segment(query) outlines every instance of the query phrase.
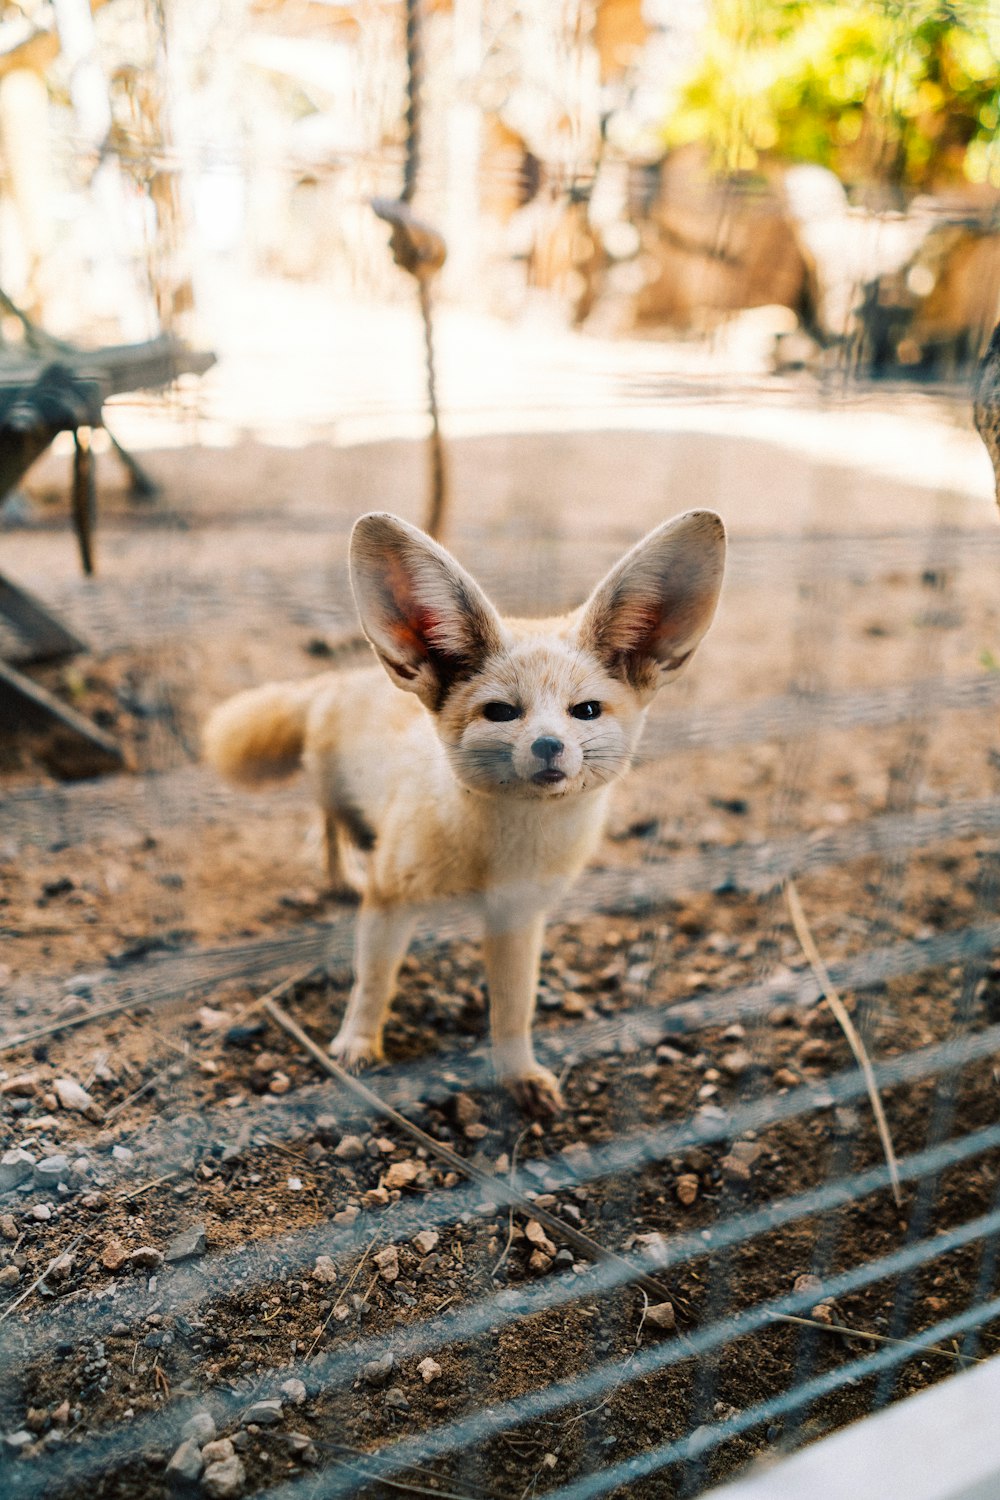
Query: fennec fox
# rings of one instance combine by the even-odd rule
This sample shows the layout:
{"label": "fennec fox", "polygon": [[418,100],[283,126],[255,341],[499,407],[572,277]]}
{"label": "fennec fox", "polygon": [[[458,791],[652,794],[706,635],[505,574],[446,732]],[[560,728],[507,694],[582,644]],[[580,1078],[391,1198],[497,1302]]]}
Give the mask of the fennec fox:
{"label": "fennec fox", "polygon": [[654,693],[683,669],[712,621],[723,576],[725,535],[721,519],[710,511],[691,511],[657,527],[616,565],[581,608],[557,619],[502,619],[481,589],[445,550],[418,530],[389,514],[366,514],[354,527],[350,551],[351,578],[360,621],[381,665],[244,691],[215,711],[204,730],[207,759],[226,776],[248,786],[288,774],[304,762],[313,780],[324,817],[330,882],[360,894],[354,986],[331,1054],[353,1070],[381,1058],[383,1021],[415,922],[438,904],[464,899],[482,916],[495,1069],[523,1109],[549,1115],[562,1107],[556,1078],[535,1060],[530,1036],[546,913],[580,872],[600,839],[612,782],[626,771]]}

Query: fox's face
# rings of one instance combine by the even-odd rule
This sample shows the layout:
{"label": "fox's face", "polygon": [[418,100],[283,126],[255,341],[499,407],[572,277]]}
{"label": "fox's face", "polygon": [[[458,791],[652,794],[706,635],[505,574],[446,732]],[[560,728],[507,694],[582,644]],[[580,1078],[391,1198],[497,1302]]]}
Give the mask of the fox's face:
{"label": "fox's face", "polygon": [[566,796],[602,787],[627,769],[653,695],[685,666],[712,620],[722,580],[726,539],[721,521],[713,512],[695,510],[657,528],[620,561],[575,614],[550,621],[505,620],[449,554],[418,530],[390,515],[370,514],[358,520],[351,542],[351,575],[362,625],[392,681],[416,694],[430,711],[458,781],[474,792],[541,799]]}

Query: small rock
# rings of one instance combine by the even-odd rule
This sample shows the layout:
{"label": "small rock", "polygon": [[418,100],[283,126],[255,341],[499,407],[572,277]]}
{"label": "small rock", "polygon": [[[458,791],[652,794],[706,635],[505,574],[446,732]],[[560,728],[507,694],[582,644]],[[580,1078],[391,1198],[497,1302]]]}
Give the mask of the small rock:
{"label": "small rock", "polygon": [[335,1149],[333,1153],[336,1158],[347,1161],[357,1160],[365,1155],[365,1148],[363,1140],[359,1136],[347,1134],[343,1136]]}
{"label": "small rock", "polygon": [[810,1273],[803,1273],[796,1277],[793,1286],[793,1292],[797,1294],[818,1294],[822,1288],[822,1281],[817,1275]]}
{"label": "small rock", "polygon": [[386,1206],[391,1202],[389,1192],[385,1187],[380,1186],[365,1192],[362,1196],[362,1200],[366,1208],[373,1208]]}
{"label": "small rock", "polygon": [[823,1038],[812,1038],[805,1041],[800,1048],[798,1054],[798,1060],[801,1065],[808,1066],[824,1066],[830,1061],[830,1046]]}
{"label": "small rock", "polygon": [[457,1124],[463,1128],[479,1122],[481,1115],[480,1107],[470,1095],[460,1091],[452,1097],[452,1106]]}
{"label": "small rock", "polygon": [[174,1264],[202,1256],[206,1251],[206,1228],[204,1224],[196,1224],[174,1236],[167,1245],[163,1258],[166,1263]]}
{"label": "small rock", "polygon": [[752,1172],[750,1164],[736,1156],[732,1154],[728,1154],[721,1159],[719,1165],[723,1176],[729,1181],[746,1183],[751,1180]]}
{"label": "small rock", "polygon": [[60,1281],[67,1279],[73,1268],[73,1256],[67,1252],[57,1257],[51,1264],[47,1273],[47,1280]]}
{"label": "small rock", "polygon": [[204,1464],[198,1443],[193,1439],[185,1439],[176,1449],[168,1463],[165,1472],[168,1483],[181,1488],[195,1483],[201,1474]]}
{"label": "small rock", "polygon": [[181,1435],[183,1439],[193,1441],[201,1446],[215,1438],[217,1430],[215,1420],[211,1413],[205,1410],[201,1410],[194,1413],[184,1424],[181,1429]]}
{"label": "small rock", "polygon": [[34,1205],[30,1211],[30,1216],[33,1220],[41,1222],[46,1222],[52,1219],[53,1215],[53,1209],[47,1204]]}
{"label": "small rock", "polygon": [[269,1082],[268,1087],[270,1093],[279,1096],[288,1093],[292,1086],[290,1078],[284,1073],[279,1071],[273,1076]]}
{"label": "small rock", "polygon": [[116,1237],[109,1240],[102,1251],[101,1258],[102,1265],[109,1271],[116,1272],[124,1265],[128,1258],[129,1252],[121,1240]]}
{"label": "small rock", "polygon": [[733,1078],[741,1078],[752,1066],[752,1057],[747,1048],[733,1048],[723,1055],[720,1061],[720,1065],[723,1071]]}
{"label": "small rock", "polygon": [[268,1426],[273,1425],[281,1420],[283,1413],[283,1404],[280,1398],[274,1397],[260,1399],[252,1404],[243,1415],[243,1426],[253,1423],[262,1426]]}
{"label": "small rock", "polygon": [[682,1206],[689,1206],[694,1203],[698,1196],[699,1190],[699,1180],[696,1174],[686,1173],[678,1176],[675,1186],[675,1192],[678,1200]]}
{"label": "small rock", "polygon": [[786,1067],[780,1067],[773,1072],[772,1079],[775,1085],[779,1088],[795,1088],[800,1082],[799,1075],[792,1070]]}
{"label": "small rock", "polygon": [[2,1440],[3,1446],[9,1451],[16,1454],[25,1452],[35,1441],[34,1435],[26,1429],[20,1429],[3,1435]]}
{"label": "small rock", "polygon": [[0,1216],[0,1237],[11,1242],[16,1241],[18,1237],[18,1231],[16,1221],[12,1214],[4,1214]]}
{"label": "small rock", "polygon": [[228,1438],[208,1440],[202,1450],[202,1458],[206,1464],[221,1463],[234,1457],[235,1449],[232,1441]]}
{"label": "small rock", "polygon": [[71,1410],[68,1399],[64,1399],[51,1413],[51,1419],[54,1424],[60,1427],[64,1427],[68,1426],[70,1420]]}
{"label": "small rock", "polygon": [[429,1384],[441,1377],[443,1372],[441,1365],[428,1355],[418,1364],[417,1369],[424,1383]]}
{"label": "small rock", "polygon": [[67,1156],[62,1153],[56,1153],[37,1162],[34,1168],[34,1181],[39,1187],[48,1188],[57,1187],[59,1183],[64,1182],[70,1173],[70,1164]]}
{"label": "small rock", "polygon": [[286,1439],[289,1449],[294,1457],[307,1464],[315,1464],[319,1462],[319,1456],[318,1451],[309,1436],[303,1433],[288,1433]]}
{"label": "small rock", "polygon": [[378,1388],[387,1385],[395,1365],[395,1359],[392,1353],[389,1351],[379,1358],[369,1361],[363,1366],[360,1377],[363,1383],[374,1388]]}
{"label": "small rock", "polygon": [[9,1191],[31,1177],[36,1165],[36,1159],[31,1153],[18,1149],[9,1149],[0,1156],[0,1192]]}
{"label": "small rock", "polygon": [[319,1254],[316,1258],[312,1274],[313,1278],[324,1284],[333,1284],[337,1279],[337,1272],[335,1264],[331,1257]]}
{"label": "small rock", "polygon": [[303,1380],[292,1377],[282,1383],[281,1390],[292,1405],[301,1405],[305,1402],[307,1395],[307,1390]]}
{"label": "small rock", "polygon": [[676,1327],[676,1314],[672,1303],[667,1301],[651,1305],[646,1309],[645,1323],[659,1332],[670,1332]]}
{"label": "small rock", "polygon": [[149,1246],[142,1246],[129,1254],[126,1263],[131,1269],[157,1269],[163,1262],[163,1254],[156,1248]]}
{"label": "small rock", "polygon": [[232,1019],[231,1014],[225,1011],[206,1006],[202,1006],[197,1013],[197,1021],[204,1031],[214,1032],[224,1026],[228,1026]]}
{"label": "small rock", "polygon": [[546,1275],[553,1267],[553,1258],[539,1249],[535,1249],[529,1258],[528,1266],[533,1275]]}
{"label": "small rock", "polygon": [[548,1238],[542,1225],[536,1220],[532,1219],[526,1224],[524,1232],[529,1242],[546,1257],[551,1260],[556,1255],[556,1248],[552,1241]]}
{"label": "small rock", "polygon": [[52,1086],[62,1109],[70,1111],[86,1112],[95,1108],[95,1102],[89,1094],[77,1081],[70,1078],[60,1078],[55,1080]]}
{"label": "small rock", "polygon": [[20,1272],[16,1266],[11,1265],[3,1268],[0,1272],[0,1288],[9,1289],[17,1285],[20,1279]]}
{"label": "small rock", "polygon": [[415,1236],[411,1242],[420,1255],[425,1256],[433,1252],[438,1247],[440,1236],[436,1230],[422,1230]]}
{"label": "small rock", "polygon": [[38,1075],[34,1073],[27,1073],[17,1075],[0,1083],[0,1095],[19,1098],[32,1098],[38,1091]]}
{"label": "small rock", "polygon": [[390,1409],[405,1412],[410,1411],[410,1404],[403,1391],[398,1387],[393,1387],[386,1391],[384,1402],[385,1406]]}
{"label": "small rock", "polygon": [[113,1144],[111,1151],[111,1156],[113,1161],[122,1165],[126,1165],[130,1163],[134,1160],[134,1152],[128,1147],[118,1144]]}
{"label": "small rock", "polygon": [[346,1208],[333,1215],[333,1222],[338,1224],[349,1225],[353,1223],[358,1217],[360,1213],[360,1209],[353,1205],[348,1205]]}
{"label": "small rock", "polygon": [[388,1283],[394,1282],[399,1277],[399,1269],[398,1252],[396,1246],[389,1246],[374,1256],[374,1260],[379,1269],[379,1273],[384,1281]]}
{"label": "small rock", "polygon": [[404,1160],[390,1166],[383,1177],[383,1184],[389,1190],[405,1188],[411,1186],[420,1173],[421,1169],[420,1165],[412,1160]]}
{"label": "small rock", "polygon": [[245,1484],[246,1472],[240,1459],[235,1456],[224,1461],[209,1465],[202,1476],[201,1484],[204,1491],[214,1500],[228,1500],[239,1493]]}
{"label": "small rock", "polygon": [[287,1186],[289,1191],[296,1192],[301,1192],[303,1189],[303,1182],[298,1176],[290,1176],[287,1180]]}

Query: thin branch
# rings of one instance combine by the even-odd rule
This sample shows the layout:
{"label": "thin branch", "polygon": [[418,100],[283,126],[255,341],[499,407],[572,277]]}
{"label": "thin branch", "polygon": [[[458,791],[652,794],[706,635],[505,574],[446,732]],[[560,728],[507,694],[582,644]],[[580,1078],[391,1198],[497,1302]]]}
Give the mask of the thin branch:
{"label": "thin branch", "polygon": [[923,1344],[918,1341],[899,1339],[837,1323],[827,1323],[823,1321],[787,1314],[773,1314],[773,1320],[814,1329],[820,1331],[839,1334],[875,1343],[910,1348],[917,1352],[936,1355],[953,1361],[963,1366],[967,1364],[986,1364],[987,1360],[962,1355],[959,1351],[944,1349],[936,1345]]}
{"label": "thin branch", "polygon": [[0,1315],[0,1323],[6,1320],[45,1280],[59,1260],[73,1253],[84,1237],[81,1232],[70,1244],[66,1249],[61,1251],[51,1259],[49,1263],[41,1273],[22,1294],[5,1308]]}
{"label": "thin branch", "polygon": [[871,1062],[864,1044],[835,988],[809,928],[794,880],[788,879],[785,884],[786,897],[793,926],[800,944],[831,1011],[844,1032],[853,1054],[863,1074],[891,1180],[893,1196],[897,1207],[901,1208],[903,1202],[897,1160]]}

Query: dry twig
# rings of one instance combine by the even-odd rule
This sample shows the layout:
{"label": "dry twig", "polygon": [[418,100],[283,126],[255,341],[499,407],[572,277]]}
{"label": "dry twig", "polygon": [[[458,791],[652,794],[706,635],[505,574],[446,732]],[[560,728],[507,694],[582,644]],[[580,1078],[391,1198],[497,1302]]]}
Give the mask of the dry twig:
{"label": "dry twig", "polygon": [[902,1194],[897,1160],[870,1059],[863,1042],[843,1002],[837,993],[810,931],[794,881],[790,879],[785,882],[786,897],[793,926],[800,944],[832,1013],[843,1030],[855,1058],[863,1074],[890,1176],[894,1200],[898,1208],[902,1206]]}

